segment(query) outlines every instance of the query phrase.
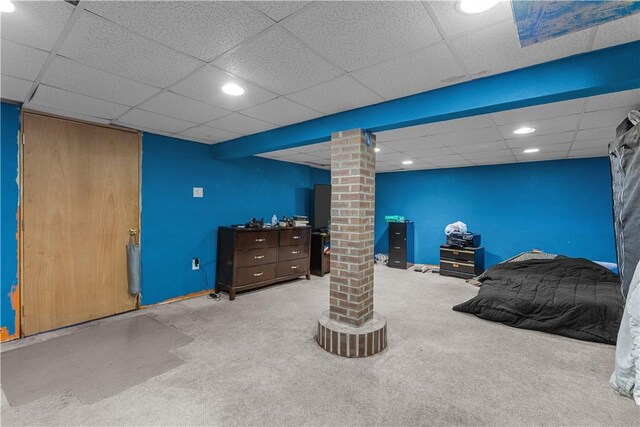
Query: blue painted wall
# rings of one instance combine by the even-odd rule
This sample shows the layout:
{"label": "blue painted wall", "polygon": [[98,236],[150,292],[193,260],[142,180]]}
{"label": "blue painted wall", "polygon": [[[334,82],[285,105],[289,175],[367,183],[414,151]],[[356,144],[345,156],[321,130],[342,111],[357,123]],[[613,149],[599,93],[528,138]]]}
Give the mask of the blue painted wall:
{"label": "blue painted wall", "polygon": [[19,110],[17,106],[0,103],[0,185],[1,189],[0,202],[1,209],[0,220],[0,317],[0,326],[6,327],[9,335],[13,335],[15,331],[15,312],[12,308],[9,295],[18,282],[17,273],[17,253],[18,247],[16,238],[19,189],[17,183],[18,153]]}
{"label": "blue painted wall", "polygon": [[[308,214],[309,199],[314,183],[327,182],[328,172],[304,166],[254,157],[232,160],[218,161],[212,158],[209,146],[157,135],[144,133],[143,139],[142,184],[142,304],[151,304],[213,287],[218,226],[247,222],[251,217],[264,218],[268,222],[274,213],[279,217],[297,214]],[[208,276],[209,284],[205,284],[204,272],[191,270],[192,257],[199,257]],[[204,187],[204,195],[202,199],[192,197],[192,187]]]}
{"label": "blue painted wall", "polygon": [[535,248],[550,252],[595,260],[616,262],[613,226],[609,163],[607,157],[598,158],[567,160],[382,174],[376,174],[376,252],[388,253],[388,233],[384,215],[402,215],[415,222],[416,262],[437,264],[439,260],[439,245],[445,242],[444,228],[448,224],[461,219],[472,231],[481,233],[487,267],[521,252]]}

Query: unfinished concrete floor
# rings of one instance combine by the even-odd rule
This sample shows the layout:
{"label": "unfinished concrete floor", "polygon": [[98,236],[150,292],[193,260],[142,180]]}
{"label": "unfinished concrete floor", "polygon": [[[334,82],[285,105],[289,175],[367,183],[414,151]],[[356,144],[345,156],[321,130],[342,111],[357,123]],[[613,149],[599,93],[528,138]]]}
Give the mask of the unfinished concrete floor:
{"label": "unfinished concrete floor", "polygon": [[[146,314],[193,337],[195,341],[174,350],[186,363],[172,370],[103,400],[85,406],[70,391],[11,408],[2,394],[2,425],[405,425],[638,425],[640,412],[631,400],[616,395],[607,383],[614,361],[614,347],[512,328],[450,310],[452,306],[473,296],[478,290],[458,279],[376,267],[376,309],[388,318],[389,348],[378,355],[364,359],[345,359],[325,352],[312,340],[318,317],[328,304],[328,276],[293,282],[239,295],[234,302],[198,298],[152,308],[123,316]],[[2,345],[3,351],[114,321],[119,316]]]}

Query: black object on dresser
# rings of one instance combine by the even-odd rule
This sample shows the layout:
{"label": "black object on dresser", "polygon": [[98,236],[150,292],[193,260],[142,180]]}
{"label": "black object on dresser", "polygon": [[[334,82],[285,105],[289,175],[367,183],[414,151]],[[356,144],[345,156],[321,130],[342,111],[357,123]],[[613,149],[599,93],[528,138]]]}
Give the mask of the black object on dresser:
{"label": "black object on dresser", "polygon": [[392,268],[408,269],[414,264],[414,223],[410,221],[404,222],[389,222],[389,253],[388,266]]}
{"label": "black object on dresser", "polygon": [[440,275],[457,277],[467,279],[475,277],[481,274],[484,270],[484,247],[464,247],[464,248],[453,246],[442,245],[440,248]]}
{"label": "black object on dresser", "polygon": [[321,277],[330,272],[330,254],[325,252],[326,247],[330,246],[330,236],[328,233],[316,232],[311,233],[311,246],[310,269],[311,274]]}
{"label": "black object on dresser", "polygon": [[223,290],[229,293],[230,300],[234,300],[237,292],[256,288],[304,276],[310,279],[309,262],[310,246],[310,227],[275,228],[271,229],[258,228],[218,227],[218,251],[217,255],[216,292]]}

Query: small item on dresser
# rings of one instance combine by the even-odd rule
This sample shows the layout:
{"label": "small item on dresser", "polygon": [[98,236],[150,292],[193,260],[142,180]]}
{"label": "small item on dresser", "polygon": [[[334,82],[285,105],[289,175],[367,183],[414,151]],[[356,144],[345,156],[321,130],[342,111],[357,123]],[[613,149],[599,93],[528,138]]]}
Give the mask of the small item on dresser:
{"label": "small item on dresser", "polygon": [[405,220],[404,216],[398,215],[386,215],[385,217],[385,221],[388,222],[405,222]]}
{"label": "small item on dresser", "polygon": [[278,224],[278,219],[276,215],[274,214],[271,219],[271,225],[273,226],[277,226]]}
{"label": "small item on dresser", "polygon": [[246,228],[263,228],[264,226],[264,220],[262,217],[259,221],[255,218],[251,218],[249,222],[246,224]]}
{"label": "small item on dresser", "polygon": [[464,247],[479,247],[481,243],[481,235],[476,233],[468,232],[453,232],[447,235],[446,244],[447,246]]}

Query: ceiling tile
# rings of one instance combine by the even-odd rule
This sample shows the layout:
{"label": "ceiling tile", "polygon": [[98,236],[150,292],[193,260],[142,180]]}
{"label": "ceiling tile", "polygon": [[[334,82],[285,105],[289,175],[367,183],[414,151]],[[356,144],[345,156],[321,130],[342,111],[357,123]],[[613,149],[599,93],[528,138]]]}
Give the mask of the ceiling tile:
{"label": "ceiling tile", "polygon": [[428,160],[445,156],[456,154],[454,151],[447,147],[442,147],[438,148],[423,149],[411,150],[404,150],[403,153],[413,159],[424,159]]}
{"label": "ceiling tile", "polygon": [[460,154],[473,153],[481,151],[488,151],[505,149],[509,148],[504,141],[492,141],[490,142],[478,143],[466,145],[458,145],[451,147],[453,151]]}
{"label": "ceiling tile", "polygon": [[529,122],[576,114],[582,113],[584,99],[573,100],[546,104],[530,107],[504,111],[491,114],[497,125],[517,124],[521,126]]}
{"label": "ceiling tile", "polygon": [[549,160],[557,160],[566,158],[568,153],[568,149],[564,151],[544,152],[521,154],[517,154],[516,157],[517,160],[523,162],[531,162]]}
{"label": "ceiling tile", "polygon": [[440,35],[423,5],[418,2],[389,2],[376,1],[372,2],[317,2],[284,22],[285,27],[302,39],[308,45],[345,70],[351,71],[378,63],[431,44],[441,39]]}
{"label": "ceiling tile", "polygon": [[160,131],[168,133],[177,133],[185,130],[188,128],[195,126],[195,123],[185,121],[145,111],[137,109],[133,109],[118,119],[118,123],[131,126],[137,129],[153,131]]}
{"label": "ceiling tile", "polygon": [[400,162],[404,160],[410,159],[410,157],[404,153],[400,152],[380,152],[376,154],[376,160],[387,163],[395,163]]}
{"label": "ceiling tile", "polygon": [[114,119],[128,110],[128,106],[105,101],[66,91],[41,84],[38,87],[30,103],[32,103],[82,114],[98,118],[107,119]]}
{"label": "ceiling tile", "polygon": [[275,128],[275,125],[262,121],[238,113],[234,113],[224,117],[208,122],[207,125],[215,128],[245,135],[253,134]]}
{"label": "ceiling tile", "polygon": [[604,148],[581,149],[575,150],[571,150],[567,157],[572,158],[600,157],[607,156],[608,154],[606,147]]}
{"label": "ceiling tile", "polygon": [[273,21],[263,14],[240,2],[226,1],[155,1],[151,2],[135,1],[125,2],[91,1],[86,3],[86,9],[106,18],[138,33],[145,35],[170,47],[208,62],[223,53],[272,25]]}
{"label": "ceiling tile", "polygon": [[387,99],[393,99],[414,94],[468,80],[463,69],[458,64],[445,44],[442,43],[378,65],[353,72],[352,75],[361,82]]}
{"label": "ceiling tile", "polygon": [[572,144],[571,151],[577,150],[598,149],[602,150],[606,150],[611,140],[605,139],[599,140],[577,141]]}
{"label": "ceiling tile", "polygon": [[322,114],[282,97],[280,97],[260,105],[242,111],[243,114],[258,119],[283,126],[308,120],[321,116]]}
{"label": "ceiling tile", "polygon": [[75,119],[95,123],[107,125],[111,124],[111,120],[94,117],[87,115],[70,111],[60,109],[41,105],[32,103],[25,103],[22,108],[26,109],[42,112],[72,119]]}
{"label": "ceiling tile", "polygon": [[144,103],[138,106],[138,108],[148,111],[196,123],[204,123],[222,117],[232,112],[214,106],[190,99],[172,92],[164,92]]}
{"label": "ceiling tile", "polygon": [[42,68],[49,54],[44,51],[16,44],[7,40],[1,40],[0,61],[2,68],[2,74],[20,78],[22,79],[34,81]]}
{"label": "ceiling tile", "polygon": [[616,109],[600,111],[597,111],[585,113],[580,125],[580,129],[591,129],[610,126],[616,128],[627,116],[630,108],[622,108],[620,109]]}
{"label": "ceiling tile", "polygon": [[430,161],[431,163],[440,165],[441,164],[461,163],[468,162],[468,160],[462,156],[457,154],[453,154],[449,155],[445,155],[431,158]]}
{"label": "ceiling tile", "polygon": [[581,130],[576,133],[575,141],[581,141],[601,139],[608,139],[612,140],[615,138],[616,134],[615,128],[606,127],[604,128],[593,129],[585,130]]}
{"label": "ceiling tile", "polygon": [[446,168],[463,167],[474,166],[474,164],[470,161],[463,159],[459,160],[461,161],[450,160],[452,161],[434,161],[433,160],[432,165],[438,168]]}
{"label": "ceiling tile", "polygon": [[320,111],[326,114],[331,114],[372,104],[383,101],[384,100],[353,80],[350,76],[344,75],[328,82],[321,84],[299,92],[287,95],[287,98],[318,111]]}
{"label": "ceiling tile", "polygon": [[462,154],[462,157],[475,162],[477,160],[483,159],[498,158],[507,158],[513,155],[510,149],[502,149],[498,150],[491,150],[476,152]]}
{"label": "ceiling tile", "polygon": [[394,148],[394,147],[393,143],[384,143],[376,142],[376,149],[380,149],[380,152],[397,152],[398,150]]}
{"label": "ceiling tile", "polygon": [[260,11],[275,21],[278,22],[310,3],[309,1],[251,1],[247,3],[252,7]]}
{"label": "ceiling tile", "polygon": [[452,35],[473,30],[513,18],[509,1],[500,1],[495,7],[485,12],[478,14],[466,14],[457,10],[456,5],[457,1],[430,1],[429,3],[438,17],[447,35]]}
{"label": "ceiling tile", "polygon": [[401,140],[408,139],[418,138],[427,135],[426,129],[422,126],[414,126],[379,132],[376,133],[377,142],[384,142]]}
{"label": "ceiling tile", "polygon": [[229,54],[216,61],[215,65],[233,74],[280,94],[286,94],[332,79],[343,72],[322,59],[281,28],[277,28],[267,31]]}
{"label": "ceiling tile", "polygon": [[443,147],[442,143],[434,138],[429,136],[422,137],[389,142],[383,147],[387,147],[394,151],[409,151],[424,150],[441,148]]}
{"label": "ceiling tile", "polygon": [[[190,98],[195,99],[232,111],[237,111],[257,105],[276,97],[278,95],[247,83],[223,71],[211,66],[208,66],[203,68],[175,86],[171,88],[171,91],[181,94]],[[241,96],[231,96],[223,93],[220,87],[229,83],[234,83],[240,85],[245,89],[245,93]]]}
{"label": "ceiling tile", "polygon": [[5,75],[0,76],[0,98],[13,101],[24,102],[33,83],[33,82]]}
{"label": "ceiling tile", "polygon": [[242,135],[225,131],[209,127],[209,126],[202,125],[192,128],[188,129],[179,133],[179,135],[190,138],[194,138],[211,142],[211,143],[215,143],[237,138]]}
{"label": "ceiling tile", "polygon": [[488,75],[524,67],[584,52],[587,47],[589,32],[585,31],[578,32],[555,39],[523,48],[520,48],[515,26],[511,20],[478,31],[453,40],[453,45],[464,61],[470,73]]}
{"label": "ceiling tile", "polygon": [[631,16],[606,23],[602,25],[598,26],[593,48],[594,50],[639,40],[640,38],[640,14],[636,14]]}
{"label": "ceiling tile", "polygon": [[456,132],[441,135],[437,135],[434,137],[445,146],[464,145],[503,140],[502,136],[495,126],[485,128]]}
{"label": "ceiling tile", "polygon": [[57,56],[46,70],[42,82],[48,85],[101,99],[130,106],[134,106],[157,93],[160,89],[86,66],[65,58]]}
{"label": "ceiling tile", "polygon": [[495,157],[478,159],[474,159],[473,162],[474,164],[479,166],[490,165],[504,164],[515,163],[516,159],[512,156],[506,156],[502,157]]}
{"label": "ceiling tile", "polygon": [[635,89],[626,91],[612,93],[590,97],[588,101],[586,110],[587,112],[594,111],[612,109],[624,107],[640,107],[640,89]]}
{"label": "ceiling tile", "polygon": [[572,142],[576,131],[567,131],[569,132],[564,132],[546,135],[536,136],[524,136],[519,138],[509,139],[504,142],[511,148],[531,148],[544,146],[554,144]]}
{"label": "ceiling tile", "polygon": [[432,123],[421,126],[425,133],[431,135],[436,135],[448,133],[459,132],[467,130],[477,129],[481,128],[494,127],[495,125],[490,115],[481,115],[477,116],[473,116],[464,118]]}
{"label": "ceiling tile", "polygon": [[165,87],[177,81],[201,66],[202,62],[193,58],[179,53],[160,45],[120,27],[115,24],[85,11],[75,24],[69,36],[60,51],[60,55],[68,57],[84,64],[152,85],[160,87]]}
{"label": "ceiling tile", "polygon": [[1,13],[1,34],[2,38],[47,51],[51,51],[73,11],[74,7],[68,3],[61,1],[14,1],[15,11],[11,13]]}
{"label": "ceiling tile", "polygon": [[506,140],[507,139],[528,138],[534,135],[517,135],[513,133],[514,131],[522,126],[530,126],[536,129],[535,134],[536,135],[545,135],[554,133],[558,133],[576,130],[581,116],[580,114],[560,117],[549,119],[499,126],[500,131]]}

